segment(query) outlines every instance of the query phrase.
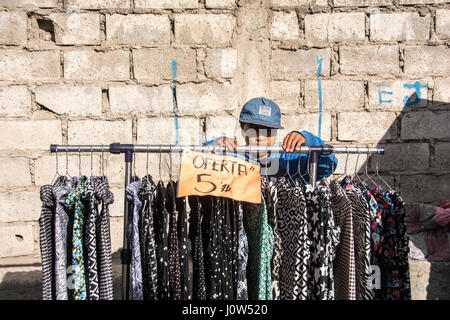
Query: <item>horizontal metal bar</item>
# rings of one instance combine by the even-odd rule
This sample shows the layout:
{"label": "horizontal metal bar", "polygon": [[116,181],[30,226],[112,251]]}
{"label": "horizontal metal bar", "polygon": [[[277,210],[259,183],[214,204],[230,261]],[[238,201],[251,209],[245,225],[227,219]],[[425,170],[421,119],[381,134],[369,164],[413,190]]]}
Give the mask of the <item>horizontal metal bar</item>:
{"label": "horizontal metal bar", "polygon": [[[122,151],[129,151],[143,153],[178,153],[184,150],[189,150],[201,152],[218,153],[233,152],[227,150],[226,147],[211,145],[206,146],[200,145],[133,145],[127,144],[127,149]],[[320,146],[301,146],[299,150],[296,150],[290,153],[308,153],[316,151],[327,154],[331,153],[350,154],[369,154],[373,153],[384,154],[384,147],[339,146],[322,145]],[[110,152],[113,148],[110,148],[111,145],[51,145],[51,152]],[[281,146],[238,146],[235,151],[236,153],[240,153],[251,152],[249,153],[260,152],[287,153]],[[120,150],[120,144],[114,143],[114,150]]]}
{"label": "horizontal metal bar", "polygon": [[50,151],[53,152],[105,152],[110,152],[110,145],[58,145],[52,144],[50,147]]}

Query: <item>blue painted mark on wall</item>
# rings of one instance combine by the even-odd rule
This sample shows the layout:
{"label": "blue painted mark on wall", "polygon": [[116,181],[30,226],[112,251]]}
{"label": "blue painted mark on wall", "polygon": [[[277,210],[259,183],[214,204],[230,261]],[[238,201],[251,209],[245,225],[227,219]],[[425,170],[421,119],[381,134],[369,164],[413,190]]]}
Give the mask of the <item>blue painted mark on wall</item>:
{"label": "blue painted mark on wall", "polygon": [[410,100],[410,98],[409,96],[405,96],[403,100],[405,106],[412,106],[418,104],[421,98],[421,88],[428,88],[427,84],[423,85],[418,81],[416,81],[412,84],[405,83],[403,84],[404,88],[413,89],[415,89],[416,96],[414,100]]}
{"label": "blue painted mark on wall", "polygon": [[321,138],[321,134],[322,116],[322,106],[323,108],[322,101],[322,88],[321,84],[322,64],[322,60],[323,60],[322,56],[318,56],[317,58],[318,70],[318,84],[319,104],[319,116],[318,133],[318,137]]}
{"label": "blue painted mark on wall", "polygon": [[[403,98],[403,106],[410,106],[417,105],[421,99],[421,89],[426,89],[428,88],[427,84],[423,84],[419,81],[415,81],[414,83],[403,83],[403,87],[407,89],[414,89],[415,93],[416,94],[406,95]],[[380,104],[385,103],[390,103],[394,102],[390,99],[387,99],[386,95],[392,96],[395,93],[392,91],[388,91],[380,89],[378,91],[378,100]],[[380,88],[387,87],[393,87],[389,84],[377,84],[376,87]],[[411,99],[412,96],[415,99]]]}
{"label": "blue painted mark on wall", "polygon": [[179,133],[178,114],[178,110],[176,92],[176,87],[177,67],[177,61],[173,58],[171,63],[172,67],[172,81],[171,85],[173,97],[173,108],[175,124],[176,138],[176,145],[180,144],[179,143]]}
{"label": "blue painted mark on wall", "polygon": [[[394,92],[390,91],[379,90],[378,92],[379,102],[380,104],[385,103],[392,103],[392,100],[383,100],[382,94],[393,95],[393,93]],[[391,87],[391,85],[379,84],[377,84],[376,87]]]}

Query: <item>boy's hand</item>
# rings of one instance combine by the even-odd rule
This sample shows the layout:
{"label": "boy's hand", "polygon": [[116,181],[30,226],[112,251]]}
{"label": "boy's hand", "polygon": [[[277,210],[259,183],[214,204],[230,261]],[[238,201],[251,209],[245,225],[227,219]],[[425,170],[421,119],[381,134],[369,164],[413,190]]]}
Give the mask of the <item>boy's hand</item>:
{"label": "boy's hand", "polygon": [[237,147],[238,143],[236,138],[228,138],[224,137],[217,140],[216,139],[216,143],[220,145],[220,146],[227,147],[228,150],[231,151],[235,150]]}
{"label": "boy's hand", "polygon": [[291,132],[284,138],[283,143],[283,149],[287,152],[291,152],[295,150],[298,150],[302,144],[306,141],[303,135],[298,132]]}

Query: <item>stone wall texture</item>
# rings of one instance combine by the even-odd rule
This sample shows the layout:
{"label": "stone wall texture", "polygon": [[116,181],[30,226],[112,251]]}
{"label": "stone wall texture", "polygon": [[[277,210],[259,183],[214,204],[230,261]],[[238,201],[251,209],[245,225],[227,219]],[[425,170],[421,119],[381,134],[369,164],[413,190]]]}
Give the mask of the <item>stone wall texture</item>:
{"label": "stone wall texture", "polygon": [[[243,143],[238,120],[240,108],[248,99],[259,96],[269,97],[280,105],[285,129],[278,136],[278,144],[288,131],[306,129],[334,145],[381,145],[387,147],[385,156],[340,156],[336,174],[351,173],[358,169],[374,174],[378,163],[379,173],[390,186],[399,190],[406,202],[436,203],[450,198],[450,2],[443,0],[135,0],[0,0],[0,204],[0,299],[40,299],[39,188],[55,177],[57,163],[59,172],[74,175],[91,172],[89,155],[68,154],[59,154],[58,160],[49,151],[49,144],[108,144],[114,142],[148,144],[172,144],[176,142],[175,117],[178,117],[180,144],[197,144],[221,135],[236,136]],[[122,246],[123,226],[123,189],[124,171],[123,156],[104,154],[103,165],[117,200],[112,207],[112,241],[115,255]],[[438,292],[450,292],[448,282],[439,280],[449,271],[447,263],[436,269],[424,261],[414,261],[412,270],[413,296],[418,299],[438,299],[444,297]],[[170,159],[175,177],[178,173],[179,156],[161,156],[154,154],[147,155],[138,153],[135,166],[138,175],[149,173],[158,178],[168,179]],[[102,160],[100,154],[94,154],[93,174],[100,173]],[[175,80],[178,112],[174,113],[172,80]],[[439,270],[439,276],[431,276],[432,270]],[[433,287],[433,293],[427,295],[427,286]],[[115,265],[118,278],[121,269]]]}

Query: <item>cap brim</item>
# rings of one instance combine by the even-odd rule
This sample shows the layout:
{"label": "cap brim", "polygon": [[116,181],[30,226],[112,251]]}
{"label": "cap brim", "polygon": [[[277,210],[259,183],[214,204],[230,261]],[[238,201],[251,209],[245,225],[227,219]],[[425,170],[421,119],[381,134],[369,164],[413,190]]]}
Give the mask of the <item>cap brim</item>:
{"label": "cap brim", "polygon": [[243,120],[240,119],[239,121],[242,123],[246,123],[259,125],[264,126],[269,128],[278,129],[283,129],[285,128],[280,125],[277,125],[272,123],[258,120],[247,120],[243,119]]}

